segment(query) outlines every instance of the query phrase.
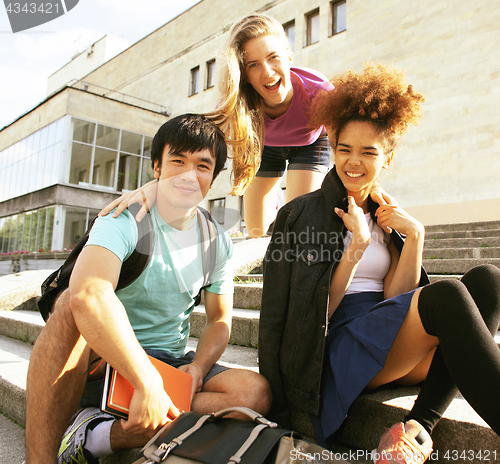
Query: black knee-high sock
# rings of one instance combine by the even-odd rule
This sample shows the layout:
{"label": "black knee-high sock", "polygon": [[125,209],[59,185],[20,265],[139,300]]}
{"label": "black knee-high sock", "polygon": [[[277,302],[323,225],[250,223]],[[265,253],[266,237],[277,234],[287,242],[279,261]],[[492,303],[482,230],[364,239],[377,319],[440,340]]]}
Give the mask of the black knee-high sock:
{"label": "black knee-high sock", "polygon": [[[495,388],[485,387],[483,393],[478,386],[478,379],[475,375],[473,369],[492,371],[500,382],[499,350],[492,340],[491,334],[495,334],[498,329],[500,321],[500,270],[494,266],[484,265],[473,269],[463,276],[462,282],[438,282],[423,289],[419,299],[419,311],[424,327],[427,332],[440,338],[440,344],[433,359],[427,378],[413,407],[406,419],[417,419],[430,433],[457,393],[456,381],[462,393],[497,433],[500,435],[497,394],[493,394]],[[496,414],[490,411],[491,401],[497,404]],[[485,380],[489,383],[489,377],[483,373]],[[469,332],[466,325],[471,323]]]}

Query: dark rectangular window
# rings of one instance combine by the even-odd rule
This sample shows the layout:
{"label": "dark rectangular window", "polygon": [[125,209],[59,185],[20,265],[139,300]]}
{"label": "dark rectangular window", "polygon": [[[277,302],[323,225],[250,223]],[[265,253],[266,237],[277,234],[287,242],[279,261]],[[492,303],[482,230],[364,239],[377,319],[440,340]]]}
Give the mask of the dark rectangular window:
{"label": "dark rectangular window", "polygon": [[191,69],[191,74],[190,91],[189,96],[196,95],[199,91],[199,81],[200,67],[198,66],[196,67]]}
{"label": "dark rectangular window", "polygon": [[211,216],[222,226],[224,226],[225,218],[225,197],[220,199],[209,200],[209,207]]}
{"label": "dark rectangular window", "polygon": [[215,73],[216,67],[215,65],[216,63],[214,58],[206,63],[206,70],[207,74],[206,85],[206,90],[215,86]]}

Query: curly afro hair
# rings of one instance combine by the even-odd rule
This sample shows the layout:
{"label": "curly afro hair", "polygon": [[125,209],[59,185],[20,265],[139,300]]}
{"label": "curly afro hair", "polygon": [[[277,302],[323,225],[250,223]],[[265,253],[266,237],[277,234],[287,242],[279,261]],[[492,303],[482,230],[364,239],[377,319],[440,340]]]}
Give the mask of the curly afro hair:
{"label": "curly afro hair", "polygon": [[413,87],[405,82],[404,73],[392,67],[380,64],[365,64],[363,73],[348,71],[333,77],[332,82],[336,89],[325,94],[315,109],[311,119],[312,124],[316,127],[324,125],[328,131],[332,145],[336,146],[339,134],[347,123],[353,121],[368,121],[377,125],[385,136],[386,140],[386,151],[393,151],[399,139],[408,129],[409,124],[416,124],[421,114],[421,104],[424,100],[423,96],[415,91]]}

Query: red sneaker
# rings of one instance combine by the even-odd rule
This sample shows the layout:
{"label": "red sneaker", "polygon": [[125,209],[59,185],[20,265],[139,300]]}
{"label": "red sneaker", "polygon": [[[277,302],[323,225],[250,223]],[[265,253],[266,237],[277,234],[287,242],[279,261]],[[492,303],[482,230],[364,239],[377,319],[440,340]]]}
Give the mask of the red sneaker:
{"label": "red sneaker", "polygon": [[411,420],[404,424],[402,423],[397,423],[384,433],[380,441],[378,448],[372,452],[374,464],[421,464],[428,459],[432,451],[433,442],[430,436],[417,421]]}

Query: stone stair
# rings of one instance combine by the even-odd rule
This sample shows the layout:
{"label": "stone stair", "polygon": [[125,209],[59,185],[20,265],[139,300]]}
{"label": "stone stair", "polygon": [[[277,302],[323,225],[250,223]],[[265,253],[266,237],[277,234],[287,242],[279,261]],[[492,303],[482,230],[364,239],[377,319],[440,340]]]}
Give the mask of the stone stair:
{"label": "stone stair", "polygon": [[423,257],[423,264],[428,273],[435,279],[441,276],[452,275],[460,276],[475,266],[488,263],[500,267],[500,221],[492,221],[468,224],[455,224],[439,226],[427,226]]}
{"label": "stone stair", "polygon": [[[24,409],[26,373],[32,346],[43,326],[43,321],[34,309],[40,283],[49,272],[39,270],[0,277],[0,328],[0,412],[23,426],[26,417]],[[230,342],[221,362],[234,367],[242,367],[258,370],[257,354],[259,311],[263,277],[259,273],[260,259],[269,239],[245,240],[235,247],[236,265],[242,272],[235,287],[233,322]],[[465,225],[427,228],[424,265],[431,276],[431,280],[447,278],[458,278],[475,263],[490,263],[499,265],[500,256],[491,251],[484,255],[482,250],[500,248],[500,222],[477,225]],[[361,396],[354,404],[349,418],[339,438],[339,442],[350,450],[361,450],[353,462],[366,463],[368,455],[363,451],[375,448],[384,429],[403,418],[418,393],[418,387],[383,390]],[[495,451],[500,462],[500,440],[463,399],[458,396],[434,431],[433,436],[438,457],[435,462],[449,463],[453,458],[447,459],[446,454],[471,450],[489,450],[492,456]],[[314,434],[308,415],[298,410],[293,415],[294,429],[311,438]],[[196,346],[196,338],[203,328],[205,319],[203,307],[199,306],[193,313],[190,346]],[[135,451],[119,453],[101,460],[101,464],[126,463],[133,462]],[[23,444],[6,442],[0,436],[0,462],[21,463],[23,456],[18,461],[6,460],[2,449],[23,448]],[[483,462],[480,458],[462,462]],[[500,335],[496,338],[500,344]]]}

